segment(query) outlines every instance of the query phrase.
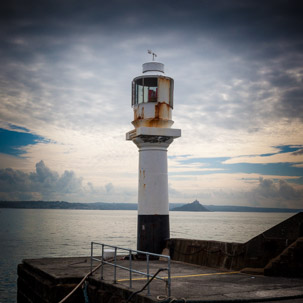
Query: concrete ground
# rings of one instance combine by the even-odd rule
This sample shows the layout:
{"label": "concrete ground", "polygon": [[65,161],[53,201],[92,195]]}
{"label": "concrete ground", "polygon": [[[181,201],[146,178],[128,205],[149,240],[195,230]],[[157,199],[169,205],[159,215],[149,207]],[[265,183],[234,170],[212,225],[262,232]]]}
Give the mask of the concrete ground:
{"label": "concrete ground", "polygon": [[[258,275],[253,275],[232,271],[228,271],[171,261],[171,297],[178,299],[193,300],[212,301],[225,302],[238,300],[256,302],[266,301],[271,297],[277,302],[292,302],[296,303],[303,302],[303,279],[286,278],[278,277],[270,277]],[[54,278],[61,281],[82,277],[90,271],[90,257],[86,258],[61,258],[26,260],[24,262]],[[150,284],[150,295],[147,294],[147,289],[140,294],[146,296],[155,301],[164,300],[167,296],[166,281],[154,280]],[[129,273],[121,269],[117,269],[116,278],[117,282],[114,286],[125,289],[129,289]],[[132,288],[130,290],[134,292],[141,289],[146,284],[146,278],[137,274],[133,274]],[[113,283],[114,277],[114,271],[113,267],[109,265],[104,265],[104,282],[109,283]],[[150,274],[153,275],[159,268],[166,267],[166,261],[150,261]],[[132,267],[139,271],[146,271],[146,262],[136,260],[132,262]],[[129,265],[129,260],[122,260],[122,256],[116,263],[126,267]],[[100,269],[93,274],[93,279],[100,280]],[[167,277],[167,272],[164,271],[159,274],[160,277]],[[95,261],[93,266],[98,265]]]}

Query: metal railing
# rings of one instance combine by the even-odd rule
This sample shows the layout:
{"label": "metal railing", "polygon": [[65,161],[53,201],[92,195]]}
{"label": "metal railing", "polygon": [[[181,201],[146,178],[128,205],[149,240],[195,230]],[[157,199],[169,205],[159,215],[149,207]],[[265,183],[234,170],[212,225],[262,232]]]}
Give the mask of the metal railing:
{"label": "metal railing", "polygon": [[[161,270],[167,270],[167,277],[163,277],[157,276],[153,277],[156,279],[162,280],[166,282],[167,290],[167,294],[169,298],[171,295],[171,275],[170,256],[158,254],[135,250],[118,247],[101,243],[91,242],[91,272],[93,268],[93,261],[97,261],[102,263],[101,268],[101,280],[105,279],[104,278],[103,273],[104,264],[106,264],[114,267],[114,284],[118,283],[117,282],[117,268],[129,271],[129,288],[132,288],[133,273],[141,275],[146,276],[147,280],[147,294],[150,295],[150,284],[149,286],[150,278],[154,276],[150,272],[150,257],[154,257],[167,259],[167,267],[161,268]],[[146,256],[146,272],[139,271],[132,268],[132,259],[134,253]],[[123,266],[117,263],[117,259],[118,251],[124,252],[124,254],[120,254],[125,256],[125,252],[128,252],[126,256],[128,256],[129,260],[128,267]],[[113,261],[105,260],[104,255],[104,248],[110,248],[114,250],[114,254]],[[94,256],[94,246],[101,246],[101,258]]]}

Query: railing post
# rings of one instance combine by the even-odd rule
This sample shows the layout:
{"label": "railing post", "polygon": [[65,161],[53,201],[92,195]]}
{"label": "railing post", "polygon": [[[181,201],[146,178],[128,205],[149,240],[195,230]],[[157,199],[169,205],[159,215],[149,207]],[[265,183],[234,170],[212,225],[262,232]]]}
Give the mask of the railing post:
{"label": "railing post", "polygon": [[103,275],[104,261],[104,244],[102,244],[102,250],[101,263],[102,261],[101,270],[101,280],[103,280]]}
{"label": "railing post", "polygon": [[169,255],[168,257],[168,270],[167,268],[168,272],[168,282],[167,280],[168,288],[168,297],[172,296],[171,295],[171,265],[170,267],[171,263],[170,260],[171,262]]}
{"label": "railing post", "polygon": [[93,242],[91,242],[91,255],[90,268],[90,272],[92,275],[92,268],[93,264],[92,266],[93,262]]}
{"label": "railing post", "polygon": [[129,275],[129,282],[130,280],[129,284],[129,288],[132,288],[132,252],[133,251],[129,250],[129,270],[130,268]]}
{"label": "railing post", "polygon": [[[146,255],[147,267],[147,282],[149,282],[149,254]],[[148,286],[147,291],[148,289],[147,294],[148,295],[150,295],[150,286],[148,283]]]}
{"label": "railing post", "polygon": [[115,247],[114,262],[114,284],[116,284],[117,283],[116,278],[116,274],[117,266],[116,268],[117,256],[117,247]]}

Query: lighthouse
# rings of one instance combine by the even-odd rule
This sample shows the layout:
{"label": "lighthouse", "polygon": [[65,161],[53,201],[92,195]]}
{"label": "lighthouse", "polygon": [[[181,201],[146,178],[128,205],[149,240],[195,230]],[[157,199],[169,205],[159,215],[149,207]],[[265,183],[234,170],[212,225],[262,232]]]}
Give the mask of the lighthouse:
{"label": "lighthouse", "polygon": [[[172,116],[173,105],[174,79],[164,74],[164,64],[158,62],[152,61],[143,64],[143,70],[141,75],[133,79],[132,84],[132,100],[131,102],[134,114],[134,118],[132,122],[134,129],[126,134],[126,140],[130,140],[134,142],[138,148],[139,156],[138,208],[137,243],[138,250],[160,254],[165,246],[165,240],[170,237],[169,224],[168,176],[167,171],[167,150],[174,139],[181,136],[181,130],[171,128],[173,123]],[[156,54],[149,51],[153,56],[153,61]]]}

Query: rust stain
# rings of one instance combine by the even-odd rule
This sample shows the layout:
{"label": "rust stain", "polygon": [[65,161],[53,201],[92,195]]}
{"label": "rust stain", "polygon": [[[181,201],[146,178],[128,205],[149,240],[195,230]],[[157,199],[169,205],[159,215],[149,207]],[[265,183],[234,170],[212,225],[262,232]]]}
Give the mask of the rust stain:
{"label": "rust stain", "polygon": [[146,188],[146,184],[143,184],[144,191]]}
{"label": "rust stain", "polygon": [[134,111],[134,120],[137,120],[138,118],[138,113],[137,115],[138,108],[135,108]]}
{"label": "rust stain", "polygon": [[170,82],[171,80],[164,77],[159,77],[159,82],[163,83],[165,85],[170,86]]}
{"label": "rust stain", "polygon": [[167,122],[171,119],[171,110],[169,105],[165,102],[159,102],[155,104],[155,111],[154,118],[150,118],[144,119],[144,107],[142,107],[141,113],[138,113],[138,110],[135,110],[135,117],[134,122],[140,120],[145,120],[144,122],[144,126],[149,127],[165,127]]}
{"label": "rust stain", "polygon": [[140,108],[138,108],[134,109],[134,121],[139,120],[145,119],[144,118],[144,107],[141,107],[141,111],[140,113]]}
{"label": "rust stain", "polygon": [[141,113],[140,118],[143,119],[144,119],[144,107],[141,108]]}
{"label": "rust stain", "polygon": [[166,102],[158,102],[155,106],[155,118],[158,119],[169,119],[170,107]]}
{"label": "rust stain", "polygon": [[132,124],[136,127],[142,126],[147,127],[156,127],[160,128],[165,127],[170,127],[173,123],[173,121],[171,120],[166,119],[152,118],[154,119],[149,119],[139,120],[133,121]]}
{"label": "rust stain", "polygon": [[150,127],[157,127],[159,124],[159,120],[161,119],[157,118],[152,119],[148,120],[145,122],[145,126]]}
{"label": "rust stain", "polygon": [[145,170],[143,170],[143,178],[145,178]]}
{"label": "rust stain", "polygon": [[143,126],[148,127],[170,127],[173,122],[171,124],[171,109],[170,105],[165,102],[159,102],[155,104],[154,109],[154,117],[152,117],[148,118],[144,116],[144,106],[140,107],[134,109],[134,121],[132,121],[132,122],[135,127]]}
{"label": "rust stain", "polygon": [[[170,122],[169,124],[170,120],[155,118],[153,119],[148,119],[144,120],[144,123],[139,126],[152,127],[157,127],[161,128],[162,127],[166,127],[170,126],[171,123]],[[137,125],[136,123],[135,125]]]}
{"label": "rust stain", "polygon": [[[165,101],[168,103],[169,104],[171,104],[171,102],[170,98],[172,98],[171,91],[171,86],[173,81],[164,77],[160,77],[158,80],[159,91],[160,90],[164,92],[165,92],[165,98],[168,98]],[[163,99],[158,101],[164,101]]]}
{"label": "rust stain", "polygon": [[155,116],[154,114],[155,118],[155,119],[159,119],[159,107],[160,103],[156,103],[155,106]]}

